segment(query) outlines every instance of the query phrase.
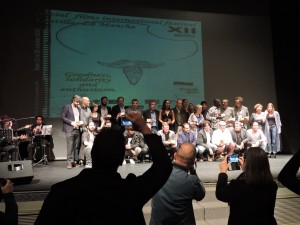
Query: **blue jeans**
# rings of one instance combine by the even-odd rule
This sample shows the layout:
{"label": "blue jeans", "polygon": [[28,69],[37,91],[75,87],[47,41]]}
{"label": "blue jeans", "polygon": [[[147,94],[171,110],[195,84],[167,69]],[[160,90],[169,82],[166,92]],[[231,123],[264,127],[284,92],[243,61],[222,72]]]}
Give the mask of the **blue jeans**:
{"label": "blue jeans", "polygon": [[277,128],[276,126],[272,126],[269,128],[270,134],[270,143],[268,147],[269,147],[269,152],[270,154],[273,150],[273,153],[277,153]]}

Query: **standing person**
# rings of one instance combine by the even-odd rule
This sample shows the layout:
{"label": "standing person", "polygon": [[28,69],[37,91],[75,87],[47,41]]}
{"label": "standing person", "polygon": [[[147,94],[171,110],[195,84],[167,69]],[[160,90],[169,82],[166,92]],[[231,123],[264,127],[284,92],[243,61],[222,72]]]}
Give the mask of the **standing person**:
{"label": "standing person", "polygon": [[106,96],[102,96],[104,97],[101,97],[101,104],[99,108],[98,109],[99,114],[100,112],[100,116],[104,118],[105,119],[110,119],[111,117],[112,110],[110,106],[106,105],[108,104],[108,98]]}
{"label": "standing person", "polygon": [[243,101],[244,101],[242,97],[239,96],[235,98],[235,105],[233,109],[234,109],[235,120],[240,122],[243,123],[243,127],[246,129],[247,129],[247,125],[249,120],[249,112],[248,107],[247,107],[243,105]]}
{"label": "standing person", "polygon": [[220,172],[218,178],[216,189],[216,196],[218,200],[229,203],[230,209],[230,213],[228,221],[228,225],[252,225],[256,224],[271,225],[276,225],[277,223],[274,217],[274,213],[277,191],[278,187],[272,176],[268,159],[264,151],[258,147],[252,147],[245,153],[244,157],[238,158],[243,171],[237,178],[232,180],[228,184],[228,177],[227,173],[230,163],[227,163],[227,155],[225,158],[219,165]]}
{"label": "standing person", "polygon": [[273,153],[273,157],[276,158],[276,154],[280,151],[280,141],[281,127],[282,125],[279,112],[275,110],[275,108],[273,104],[272,103],[268,103],[266,111],[265,131],[265,133],[267,140],[268,149],[269,157],[271,157]]}
{"label": "standing person", "polygon": [[300,195],[300,179],[297,178],[297,173],[299,169],[300,165],[300,148],[286,164],[282,169],[278,175],[278,179],[284,186],[292,191],[297,194]]}
{"label": "standing person", "polygon": [[6,179],[1,182],[0,195],[0,202],[3,198],[4,199],[5,207],[5,212],[0,211],[0,224],[3,225],[18,225],[18,206],[15,200],[13,192],[14,188],[14,186],[10,179]]}
{"label": "standing person", "polygon": [[182,98],[182,107],[189,115],[189,110],[188,109],[189,103],[188,99],[184,98],[183,100]]}
{"label": "standing person", "polygon": [[191,128],[196,134],[196,137],[198,133],[202,128],[205,121],[205,120],[202,114],[202,106],[200,104],[196,104],[194,108],[194,112],[190,114],[189,119],[188,117],[188,122]]}
{"label": "standing person", "polygon": [[116,105],[112,107],[111,118],[113,123],[112,124],[112,128],[114,129],[121,130],[123,133],[125,130],[124,126],[121,126],[121,117],[125,115],[125,111],[127,108],[128,107],[124,105],[124,97],[118,97],[117,101],[117,105]]}
{"label": "standing person", "polygon": [[249,123],[251,127],[253,123],[253,122],[257,122],[259,126],[259,130],[260,128],[264,133],[265,131],[264,126],[265,124],[266,116],[265,112],[262,111],[263,107],[260,103],[258,103],[254,105],[254,111],[256,111],[252,113],[249,119]]}
{"label": "standing person", "polygon": [[225,98],[223,100],[222,98],[220,110],[221,116],[221,120],[225,121],[226,123],[226,127],[229,128],[233,128],[233,125],[235,121],[233,107],[230,107],[229,104],[229,100]]}
{"label": "standing person", "polygon": [[92,120],[91,110],[89,106],[90,106],[90,101],[88,97],[82,97],[81,106],[80,105],[81,109],[80,111],[81,113],[81,118],[83,122],[82,128],[84,128],[80,131],[83,132],[87,130],[87,125],[88,127],[89,122],[93,121]]}
{"label": "standing person", "polygon": [[90,106],[92,121],[93,121],[96,128],[96,131],[99,131],[102,124],[101,115],[98,111],[99,107],[98,108],[98,104],[94,103],[93,102],[91,106]]}
{"label": "standing person", "polygon": [[177,98],[176,105],[173,109],[175,118],[175,124],[174,122],[175,128],[174,127],[176,135],[177,134],[182,131],[183,127],[183,124],[188,122],[188,116],[189,116],[187,112],[182,106],[182,100]]}
{"label": "standing person", "polygon": [[203,102],[202,100],[200,104],[202,105],[202,113],[206,121],[207,119],[207,114],[208,112],[207,103],[204,99]]}
{"label": "standing person", "polygon": [[161,110],[159,112],[159,121],[162,125],[163,122],[167,122],[169,126],[170,129],[175,132],[174,124],[175,122],[175,117],[174,112],[170,107],[170,101],[168,100],[164,100],[163,103]]}
{"label": "standing person", "polygon": [[210,121],[211,125],[211,127],[213,130],[217,130],[218,129],[218,125],[222,117],[221,114],[221,107],[220,109],[221,104],[221,100],[219,99],[214,99],[213,102],[213,106],[211,106],[208,110],[206,117],[206,119]]}
{"label": "standing person", "polygon": [[71,104],[64,105],[61,113],[61,117],[63,124],[62,131],[66,132],[65,133],[67,145],[67,169],[71,169],[76,166],[75,159],[76,161],[79,157],[77,150],[78,150],[80,142],[80,129],[83,125],[84,124],[81,118],[81,110],[79,107],[79,105],[81,101],[81,97],[78,95],[74,95],[71,100]]}
{"label": "standing person", "polygon": [[132,111],[140,114],[143,115],[143,113],[141,109],[139,108],[138,99],[132,99],[131,104],[133,104],[124,111],[127,113]]}
{"label": "standing person", "polygon": [[[124,137],[120,130],[110,129],[103,129],[95,138],[92,150],[92,168],[84,169],[76,176],[72,178],[53,185],[43,204],[40,212],[34,225],[38,225],[69,224],[71,220],[73,225],[102,224],[117,224],[146,225],[142,210],[144,206],[153,196],[166,182],[172,170],[172,165],[168,157],[160,137],[152,133],[148,127],[140,114],[129,112],[126,116],[143,135],[151,153],[153,162],[151,166],[144,174],[137,176],[131,173],[124,179],[117,171],[119,166],[122,166],[125,152]],[[117,214],[112,216],[111,212],[116,212],[117,209]],[[76,196],[82,196],[77,199]]]}
{"label": "standing person", "polygon": [[192,202],[194,200],[201,201],[205,196],[205,188],[202,182],[199,178],[194,168],[196,153],[195,146],[189,143],[183,143],[175,153],[174,156],[173,170],[168,180],[162,188],[156,193],[152,199],[152,209],[150,221],[150,225],[163,224],[182,224],[191,225],[196,224]]}
{"label": "standing person", "polygon": [[154,100],[150,101],[149,102],[149,109],[144,111],[143,113],[143,117],[145,120],[150,119],[152,119],[152,122],[151,127],[152,133],[157,133],[161,126],[160,127],[159,118],[159,112],[156,108],[156,101]]}

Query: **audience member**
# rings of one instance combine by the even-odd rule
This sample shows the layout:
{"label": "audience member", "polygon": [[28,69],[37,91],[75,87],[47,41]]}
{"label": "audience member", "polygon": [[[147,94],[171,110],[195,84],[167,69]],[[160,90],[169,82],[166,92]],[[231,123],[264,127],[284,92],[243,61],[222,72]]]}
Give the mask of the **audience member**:
{"label": "audience member", "polygon": [[183,143],[175,153],[174,156],[173,170],[168,180],[165,184],[154,196],[151,201],[152,209],[150,223],[150,225],[163,224],[196,224],[192,202],[193,200],[200,201],[205,197],[205,188],[202,182],[198,177],[194,168],[196,153],[195,146],[189,143]]}
{"label": "audience member", "polygon": [[76,160],[79,159],[79,154],[77,151],[79,147],[81,134],[80,136],[80,129],[83,125],[84,124],[81,118],[81,110],[79,106],[81,99],[82,98],[78,95],[74,95],[71,100],[71,104],[64,105],[61,113],[61,117],[63,124],[62,130],[65,132],[66,139],[67,145],[67,169],[71,169],[76,166]]}
{"label": "audience member", "polygon": [[203,127],[199,132],[197,136],[196,146],[197,154],[197,158],[201,161],[203,161],[203,155],[206,155],[208,161],[213,161],[213,158],[217,149],[217,147],[216,145],[212,143],[212,139],[213,131],[210,126],[210,122],[209,121],[205,121],[203,125]]}
{"label": "audience member", "polygon": [[265,131],[265,135],[267,139],[269,157],[271,157],[273,153],[273,157],[276,158],[276,154],[280,151],[280,141],[281,127],[282,125],[279,112],[275,110],[275,108],[273,104],[272,103],[268,103],[266,112]]}
{"label": "audience member", "polygon": [[177,147],[177,142],[175,132],[169,129],[169,125],[167,122],[163,122],[162,125],[162,129],[157,132],[157,135],[161,136],[162,140],[163,143],[166,148],[166,149],[171,160],[173,160],[174,153]]}
{"label": "audience member", "polygon": [[230,165],[227,161],[227,155],[225,158],[219,165],[220,171],[218,178],[216,189],[216,196],[218,200],[229,203],[230,211],[228,222],[228,225],[252,225],[256,224],[271,225],[276,225],[277,223],[274,215],[274,211],[277,191],[278,187],[272,176],[268,159],[264,151],[258,147],[252,147],[245,153],[244,158],[240,156],[239,161],[243,170],[243,171],[237,178],[232,180],[228,184],[228,178],[227,171]]}
{"label": "audience member", "polygon": [[4,179],[6,180],[2,180],[0,184],[1,185],[0,192],[0,202],[3,198],[4,199],[5,207],[5,212],[0,211],[0,224],[3,225],[18,225],[18,206],[15,200],[13,192],[14,190],[14,184],[8,179]]}
{"label": "audience member", "polygon": [[92,150],[92,168],[83,169],[78,175],[72,178],[53,185],[42,206],[39,214],[35,222],[35,225],[71,224],[75,225],[92,224],[124,224],[139,225],[146,224],[142,210],[144,206],[166,182],[172,170],[172,165],[168,157],[160,137],[151,133],[142,116],[136,113],[128,113],[126,116],[143,135],[151,153],[153,162],[151,166],[144,174],[137,176],[131,173],[124,179],[117,171],[119,166],[122,166],[125,152],[125,139],[123,135],[119,130],[111,129],[104,129],[96,136]]}
{"label": "audience member", "polygon": [[286,187],[295,193],[299,195],[300,195],[300,179],[298,179],[297,174],[299,169],[300,163],[300,148],[285,165],[280,172],[278,176],[278,180]]}

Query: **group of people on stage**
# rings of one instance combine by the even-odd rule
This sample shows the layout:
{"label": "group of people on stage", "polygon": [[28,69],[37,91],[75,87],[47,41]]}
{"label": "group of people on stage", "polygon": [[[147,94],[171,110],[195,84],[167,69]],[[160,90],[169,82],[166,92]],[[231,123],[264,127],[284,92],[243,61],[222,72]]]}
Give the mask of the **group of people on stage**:
{"label": "group of people on stage", "polygon": [[55,158],[53,151],[54,145],[53,139],[51,134],[44,134],[43,129],[45,125],[43,116],[39,115],[35,116],[35,120],[34,124],[30,124],[23,126],[25,127],[18,128],[14,122],[15,120],[7,115],[3,115],[0,117],[1,121],[0,132],[1,132],[0,137],[1,142],[0,147],[0,161],[33,160],[31,161],[36,162],[43,157],[42,153],[46,156],[48,161],[53,161]]}
{"label": "group of people on stage", "polygon": [[[150,224],[196,224],[192,201],[201,201],[205,196],[206,192],[203,183],[198,176],[195,167],[198,151],[197,146],[189,142],[187,136],[180,136],[181,132],[194,130],[188,121],[177,122],[177,130],[171,130],[170,126],[175,124],[177,119],[162,121],[162,129],[158,123],[153,122],[153,110],[149,112],[144,112],[139,109],[136,102],[130,107],[114,111],[118,113],[107,116],[102,112],[104,125],[97,125],[89,118],[91,114],[88,109],[89,101],[88,97],[73,96],[71,104],[63,106],[62,115],[63,127],[68,145],[68,165],[72,168],[75,157],[74,153],[80,138],[83,145],[89,149],[82,152],[80,158],[86,157],[88,169],[82,170],[77,176],[53,185],[34,224],[59,224],[72,222],[74,224],[97,224],[100,219],[102,224],[118,224],[122,223],[137,224],[146,224],[142,211],[145,204],[151,199],[151,213]],[[230,209],[228,224],[277,224],[274,214],[277,191],[278,187],[271,174],[268,156],[262,146],[261,141],[255,139],[239,159],[240,166],[243,172],[235,179],[228,182],[227,172],[231,163],[227,161],[231,148],[219,164],[220,171],[216,188],[216,197],[221,201],[229,203]],[[119,166],[124,165],[124,156],[128,150],[126,146],[130,142],[130,132],[138,132],[142,135],[152,157],[152,166],[143,174],[139,176],[130,173],[126,178],[122,178],[117,171]],[[222,119],[227,115],[223,112],[214,117],[219,120],[215,126],[215,121],[209,122],[207,118],[202,124],[203,128],[197,133],[197,138],[201,131],[214,133],[218,131],[221,143],[222,137],[232,135],[224,131],[240,130],[244,127],[249,115],[242,115],[238,114],[238,118]],[[296,177],[299,155],[297,153],[287,164],[279,175],[279,179],[298,194],[299,184],[292,175]],[[273,110],[273,116],[269,115],[263,116],[260,124],[257,120],[252,122],[252,128],[248,130],[256,139],[257,135],[262,135],[263,131],[260,127],[267,119],[272,132],[272,122],[277,123]],[[169,140],[170,136],[177,136],[177,147],[171,163],[166,147],[176,144]],[[8,179],[6,184],[1,187],[3,194],[11,193],[11,183]],[[224,139],[217,149],[222,150],[228,148]],[[118,209],[117,216],[111,216],[111,212],[116,212],[116,205]],[[122,126],[124,116],[127,120],[126,125]],[[79,214],[78,205],[84,205]],[[285,179],[285,174],[289,174],[290,180]],[[87,196],[87,198],[76,198],[76,196]],[[207,116],[212,118],[208,109]],[[125,102],[122,97],[118,102]],[[159,126],[153,129],[152,124]],[[89,135],[91,139],[83,139]],[[159,118],[162,111],[158,111]],[[153,101],[149,106],[153,107]],[[105,125],[106,119],[109,125]],[[180,125],[182,130],[178,131]],[[191,117],[191,112],[187,118]],[[125,131],[129,136],[125,136]]]}
{"label": "group of people on stage", "polygon": [[[234,107],[229,107],[229,100],[225,98],[221,101],[220,99],[214,99],[213,106],[207,108],[207,102],[203,101],[198,104],[189,103],[188,99],[177,99],[174,107],[171,107],[170,100],[164,100],[161,109],[156,109],[156,100],[149,101],[149,109],[142,110],[137,99],[132,99],[130,106],[124,105],[124,97],[118,97],[117,104],[112,107],[108,106],[108,97],[103,96],[99,105],[94,102],[90,105],[90,101],[88,97],[83,97],[76,95],[72,97],[71,103],[64,106],[61,113],[61,118],[63,122],[63,130],[66,134],[67,148],[67,168],[71,169],[77,164],[91,166],[90,155],[93,140],[96,134],[107,125],[113,129],[121,130],[124,134],[126,138],[126,150],[124,164],[128,161],[132,163],[143,161],[144,156],[148,153],[148,148],[143,139],[143,136],[130,125],[126,125],[123,119],[125,114],[132,111],[141,114],[146,121],[152,132],[161,136],[171,159],[173,158],[173,154],[180,145],[187,142],[192,144],[196,147],[197,153],[197,159],[201,161],[205,160],[212,161],[221,158],[227,153],[231,154],[236,153],[242,154],[248,147],[260,147],[268,153],[268,156],[276,158],[276,154],[280,151],[280,143],[281,123],[280,116],[272,103],[267,104],[267,109],[263,112],[263,106],[259,103],[254,105],[254,112],[250,114],[247,106],[243,106],[243,97],[236,97],[234,101]],[[88,135],[82,135],[85,131]],[[248,124],[252,127],[248,129]],[[86,140],[81,140],[83,136]]]}

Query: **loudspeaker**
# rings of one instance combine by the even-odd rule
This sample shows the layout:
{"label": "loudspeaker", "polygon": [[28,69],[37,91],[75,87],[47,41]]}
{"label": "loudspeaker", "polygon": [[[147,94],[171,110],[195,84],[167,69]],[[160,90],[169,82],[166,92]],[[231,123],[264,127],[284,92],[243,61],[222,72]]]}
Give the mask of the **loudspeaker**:
{"label": "loudspeaker", "polygon": [[0,178],[9,179],[15,184],[26,184],[31,183],[32,180],[34,176],[33,177],[33,172],[32,161],[30,160],[25,160],[23,161],[14,161],[4,162],[0,162]]}

